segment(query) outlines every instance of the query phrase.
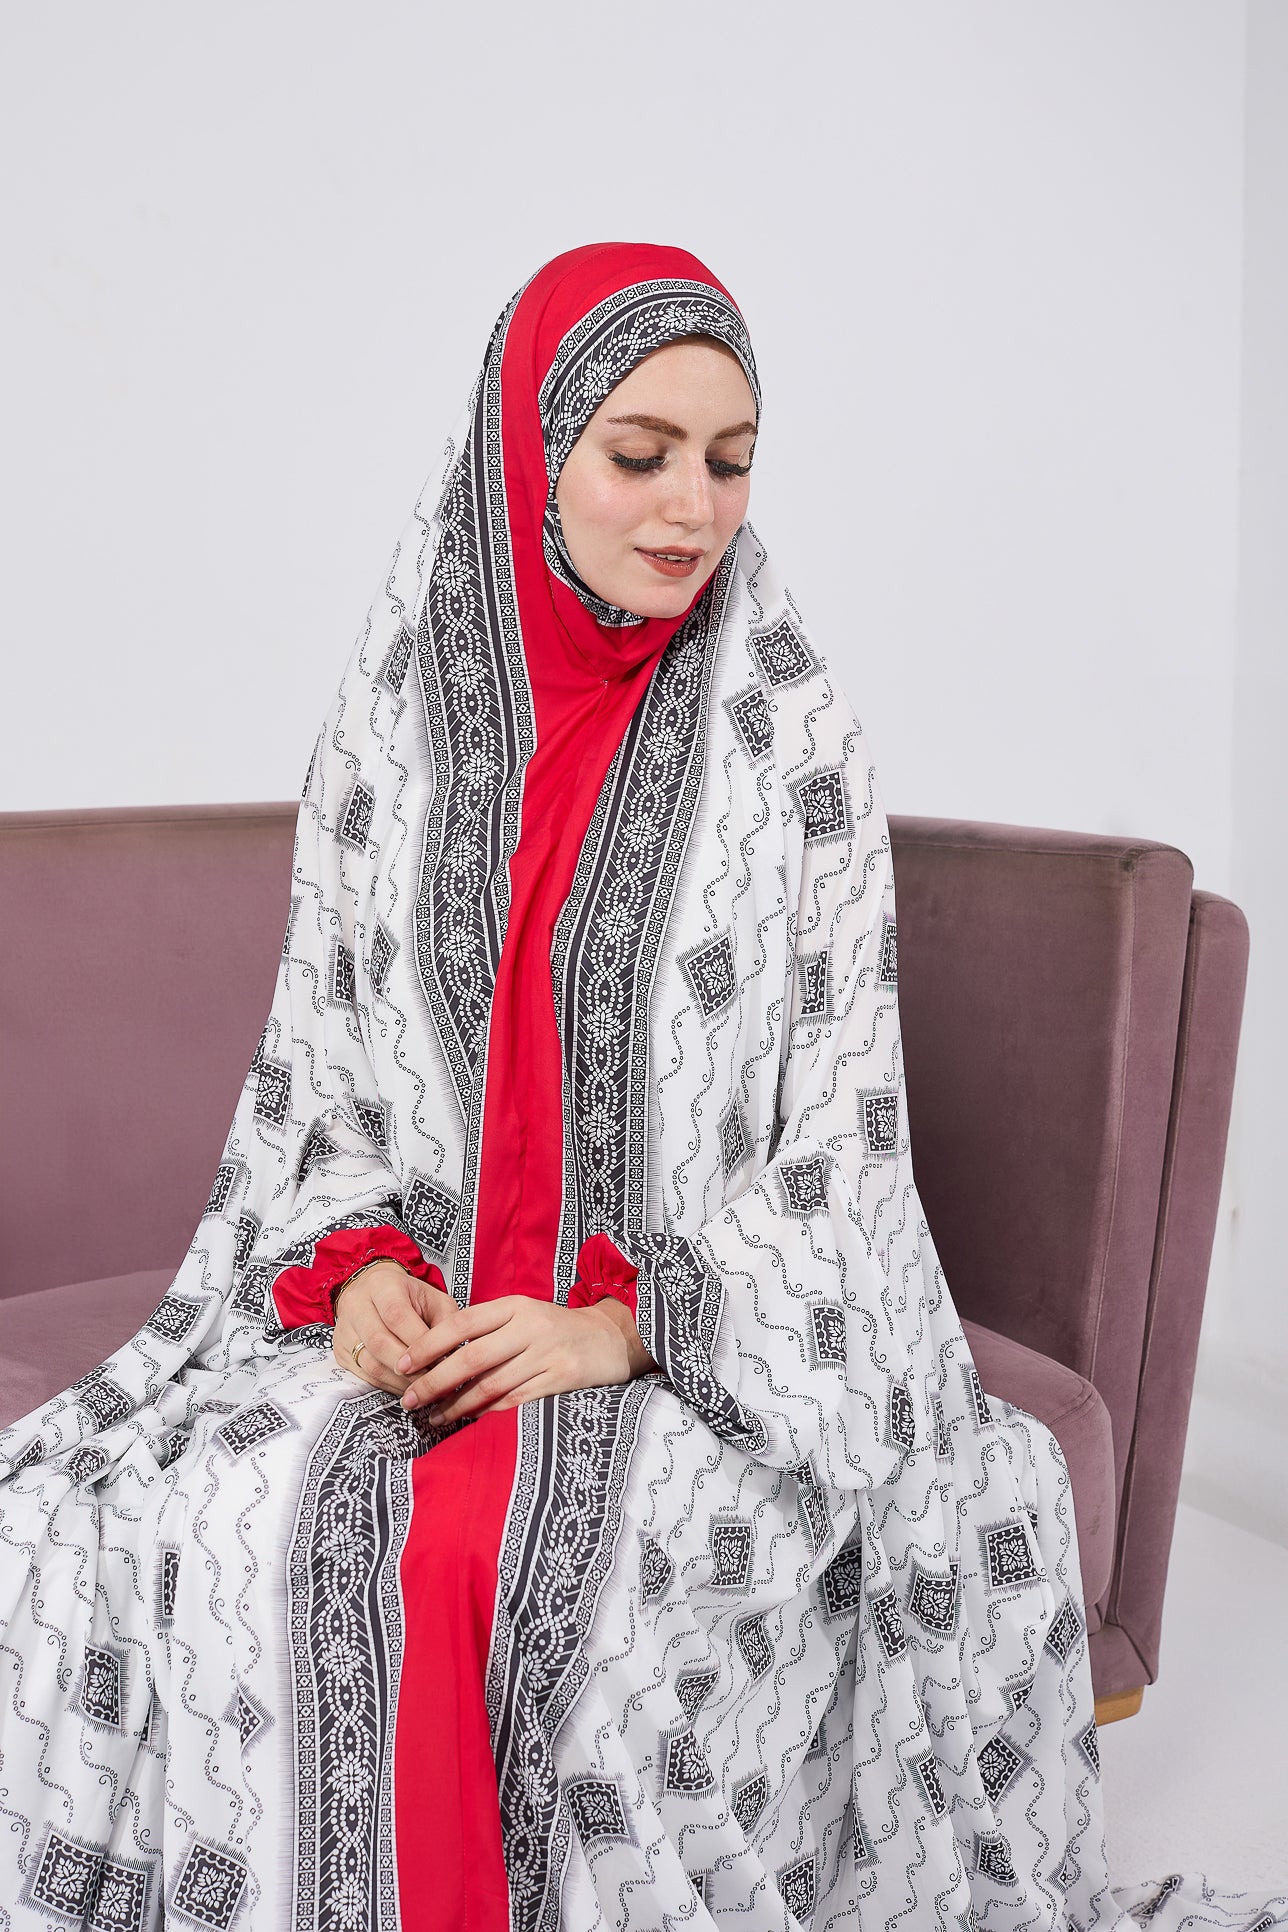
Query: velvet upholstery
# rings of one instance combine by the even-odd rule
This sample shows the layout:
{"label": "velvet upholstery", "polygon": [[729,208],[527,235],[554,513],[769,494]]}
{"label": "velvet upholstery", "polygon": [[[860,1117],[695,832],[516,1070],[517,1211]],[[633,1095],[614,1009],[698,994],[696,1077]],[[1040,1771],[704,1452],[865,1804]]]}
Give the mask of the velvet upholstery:
{"label": "velvet upholstery", "polygon": [[[939,820],[891,820],[899,901],[900,994],[917,1183],[987,1390],[1039,1416],[1059,1440],[1072,1475],[1097,1694],[1133,1689],[1156,1675],[1166,1568],[1223,1159],[1247,954],[1247,925],[1229,902],[1191,890],[1191,866],[1179,851],[1149,842]],[[21,912],[0,986],[0,1176],[0,1423],[63,1387],[138,1327],[165,1288],[195,1229],[271,991],[289,895],[294,803],[0,815],[0,893]]]}
{"label": "velvet upholstery", "polygon": [[6,1298],[0,1308],[0,1428],[26,1414],[86,1374],[139,1329],[156,1308],[173,1279],[173,1268],[137,1271],[100,1280],[58,1286]]}
{"label": "velvet upholstery", "polygon": [[20,909],[0,980],[0,1025],[4,1089],[0,1123],[0,1297],[180,1262],[195,1229],[271,995],[288,906],[293,804],[0,814],[0,905]]}
{"label": "velvet upholstery", "polygon": [[1101,1620],[1100,1604],[1109,1591],[1114,1559],[1116,1518],[1113,1433],[1108,1410],[1095,1386],[1070,1368],[1010,1338],[966,1320],[963,1324],[985,1393],[1002,1398],[1042,1421],[1052,1432],[1064,1453],[1072,1485],[1082,1575],[1089,1622],[1094,1629]]}
{"label": "velvet upholstery", "polygon": [[891,819],[899,908],[900,993],[915,1171],[928,1220],[962,1317],[1023,1343],[1094,1383],[1106,1407],[1114,1447],[1115,1563],[1108,1588],[1093,1594],[1096,1567],[1084,1565],[1097,1694],[1134,1689],[1156,1677],[1166,1573],[1225,1147],[1248,948],[1247,923],[1229,901],[1191,891],[1191,865],[1179,851],[1152,842],[945,820]]}

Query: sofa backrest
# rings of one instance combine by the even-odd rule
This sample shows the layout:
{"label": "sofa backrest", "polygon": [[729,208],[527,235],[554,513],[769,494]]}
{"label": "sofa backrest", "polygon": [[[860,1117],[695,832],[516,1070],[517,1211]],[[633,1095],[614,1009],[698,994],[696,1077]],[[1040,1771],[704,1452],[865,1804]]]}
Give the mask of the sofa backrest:
{"label": "sofa backrest", "polygon": [[180,1262],[198,1223],[271,996],[287,914],[295,804],[273,804],[0,814],[0,899],[9,933],[0,985],[0,1297]]}

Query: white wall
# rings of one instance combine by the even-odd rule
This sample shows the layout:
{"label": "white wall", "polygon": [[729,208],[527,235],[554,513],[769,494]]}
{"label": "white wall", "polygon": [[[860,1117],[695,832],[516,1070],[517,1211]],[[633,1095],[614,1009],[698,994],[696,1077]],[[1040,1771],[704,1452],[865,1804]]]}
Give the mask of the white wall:
{"label": "white wall", "polygon": [[[752,510],[870,728],[891,808],[1145,834],[1186,848],[1204,885],[1264,895],[1276,744],[1266,705],[1288,598],[1268,559],[1273,489],[1263,485],[1239,546],[1240,436],[1283,393],[1270,316],[1274,234],[1250,187],[1248,375],[1240,406],[1246,6],[1225,0],[921,0],[910,6],[703,0],[651,25],[619,0],[564,0],[555,14],[507,0],[500,8],[246,4],[209,9],[69,3],[0,15],[0,250],[6,271],[0,325],[0,530],[3,534],[0,807],[288,796],[297,791],[315,730],[405,513],[473,376],[492,317],[531,268],[566,245],[611,236],[678,240],[707,259],[743,302],[759,349],[768,401]],[[1252,1332],[1278,1308],[1274,1184],[1286,1151],[1275,1076],[1248,1083],[1213,1300],[1214,1318]],[[1288,114],[1283,80],[1266,77],[1249,94],[1248,124],[1266,145]],[[1273,1028],[1269,922],[1247,1056],[1270,1065]],[[1278,0],[1253,0],[1257,47],[1283,32]],[[1239,563],[1256,577],[1235,635]]]}
{"label": "white wall", "polygon": [[1234,669],[1232,890],[1249,917],[1252,939],[1247,1006],[1226,1190],[1228,1215],[1222,1277],[1208,1309],[1187,1458],[1186,1495],[1194,1502],[1288,1542],[1288,1300],[1284,1258],[1285,1230],[1279,1218],[1288,1170],[1288,1032],[1283,1019],[1288,980],[1288,812],[1283,783],[1285,728],[1288,724],[1288,7],[1279,0],[1251,0],[1248,7],[1238,640]]}

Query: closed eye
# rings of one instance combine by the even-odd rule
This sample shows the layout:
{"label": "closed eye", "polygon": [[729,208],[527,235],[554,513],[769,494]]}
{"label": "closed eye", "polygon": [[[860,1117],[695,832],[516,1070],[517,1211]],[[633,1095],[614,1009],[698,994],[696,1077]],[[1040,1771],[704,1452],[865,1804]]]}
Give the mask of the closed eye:
{"label": "closed eye", "polygon": [[[610,460],[619,467],[636,472],[651,472],[659,470],[665,461],[665,456],[661,454],[645,457],[632,457],[619,452],[609,452]],[[741,465],[722,459],[708,458],[708,466],[713,475],[722,479],[747,476],[751,470],[751,462]]]}

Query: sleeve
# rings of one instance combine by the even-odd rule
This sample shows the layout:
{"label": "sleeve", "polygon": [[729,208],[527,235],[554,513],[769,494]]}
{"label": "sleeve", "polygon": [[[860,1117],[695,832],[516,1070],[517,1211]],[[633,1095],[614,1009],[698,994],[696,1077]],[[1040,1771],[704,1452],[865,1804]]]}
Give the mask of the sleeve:
{"label": "sleeve", "polygon": [[638,1270],[602,1230],[591,1236],[580,1248],[576,1266],[576,1276],[568,1295],[568,1307],[592,1306],[607,1298],[617,1299],[625,1305],[633,1317],[637,1317],[637,1288]]}
{"label": "sleeve", "polygon": [[[681,1399],[716,1432],[761,1460],[844,1490],[881,1484],[916,1440],[927,1443],[935,1396],[913,1380],[914,1346],[943,1288],[912,1179],[896,996],[896,929],[889,835],[858,725],[847,712],[848,729],[811,746],[783,787],[801,808],[788,835],[787,871],[799,870],[776,1136],[767,1161],[740,1194],[696,1231],[621,1235],[615,1243],[635,1273],[636,1321],[642,1340]],[[834,800],[837,773],[844,775],[848,837],[811,838],[809,804],[820,766]]]}
{"label": "sleeve", "polygon": [[323,1237],[315,1247],[311,1264],[300,1264],[284,1269],[273,1282],[272,1295],[281,1327],[286,1331],[309,1325],[335,1323],[335,1294],[360,1270],[376,1260],[389,1259],[398,1263],[407,1273],[445,1291],[445,1279],[436,1264],[427,1262],[415,1242],[400,1228],[385,1223],[376,1227],[340,1230]]}

